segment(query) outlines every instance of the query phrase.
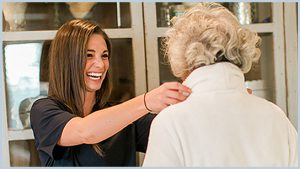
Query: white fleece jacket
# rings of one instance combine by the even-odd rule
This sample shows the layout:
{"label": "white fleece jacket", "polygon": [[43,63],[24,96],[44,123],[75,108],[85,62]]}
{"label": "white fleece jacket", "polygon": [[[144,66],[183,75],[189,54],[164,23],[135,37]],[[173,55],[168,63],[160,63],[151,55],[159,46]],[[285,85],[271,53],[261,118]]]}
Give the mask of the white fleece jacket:
{"label": "white fleece jacket", "polygon": [[213,65],[201,67],[193,71],[184,83],[191,88],[193,92],[186,101],[169,107],[162,111],[154,120],[151,127],[148,146],[143,166],[216,166],[235,166],[239,167],[250,166],[298,166],[297,132],[288,119],[283,111],[276,105],[266,100],[247,93],[244,84],[244,76],[238,67],[230,63],[219,63]]}

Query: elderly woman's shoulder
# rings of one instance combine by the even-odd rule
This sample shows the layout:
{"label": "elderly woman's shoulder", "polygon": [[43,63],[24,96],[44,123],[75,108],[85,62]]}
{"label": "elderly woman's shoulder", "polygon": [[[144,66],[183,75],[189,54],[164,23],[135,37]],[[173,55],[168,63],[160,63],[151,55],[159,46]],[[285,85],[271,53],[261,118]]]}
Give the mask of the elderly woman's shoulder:
{"label": "elderly woman's shoulder", "polygon": [[187,116],[188,112],[191,112],[189,108],[186,107],[190,107],[187,102],[183,101],[183,102],[168,106],[168,107],[164,109],[156,116],[154,120],[161,121],[167,121],[169,122],[173,121],[173,122],[178,120],[179,119],[183,119]]}

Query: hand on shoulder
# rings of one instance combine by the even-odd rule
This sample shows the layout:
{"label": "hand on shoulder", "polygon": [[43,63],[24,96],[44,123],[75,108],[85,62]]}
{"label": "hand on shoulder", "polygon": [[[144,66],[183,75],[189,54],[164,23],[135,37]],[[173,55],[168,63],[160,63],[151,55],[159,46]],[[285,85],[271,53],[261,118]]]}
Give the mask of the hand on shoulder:
{"label": "hand on shoulder", "polygon": [[150,109],[153,113],[158,113],[165,108],[170,105],[171,105],[184,101],[190,94],[192,92],[191,89],[185,86],[178,82],[167,82],[152,90],[147,93],[145,93],[145,104],[149,110]]}

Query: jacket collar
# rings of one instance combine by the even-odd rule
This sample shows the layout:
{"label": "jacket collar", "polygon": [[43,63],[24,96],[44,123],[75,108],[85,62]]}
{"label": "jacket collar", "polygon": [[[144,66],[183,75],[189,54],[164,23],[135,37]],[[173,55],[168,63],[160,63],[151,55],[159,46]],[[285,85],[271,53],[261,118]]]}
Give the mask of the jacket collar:
{"label": "jacket collar", "polygon": [[227,90],[237,90],[246,91],[246,89],[244,85],[244,76],[241,70],[235,65],[231,63],[225,62],[220,62],[222,63],[218,63],[211,65],[205,66],[195,69],[186,79],[183,83],[185,85],[191,88],[193,92],[193,93],[204,92],[218,91]]}

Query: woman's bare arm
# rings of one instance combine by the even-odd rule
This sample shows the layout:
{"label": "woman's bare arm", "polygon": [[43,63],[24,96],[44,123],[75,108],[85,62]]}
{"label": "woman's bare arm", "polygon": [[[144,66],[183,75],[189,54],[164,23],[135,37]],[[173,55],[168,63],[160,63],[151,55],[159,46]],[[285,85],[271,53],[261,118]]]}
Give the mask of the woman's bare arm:
{"label": "woman's bare arm", "polygon": [[[64,128],[61,136],[59,140],[58,144],[62,146],[70,146],[82,144],[94,144],[104,140],[110,137],[149,112],[146,108],[144,104],[144,95],[140,95],[130,100],[118,105],[108,108],[97,111],[83,118],[77,117],[74,118],[69,121]],[[179,102],[184,101],[191,92],[191,90],[177,82],[170,82],[164,84],[153,90],[147,93],[146,97],[146,101],[147,107],[153,111],[153,113],[158,113],[167,106],[171,104],[175,104]]]}

